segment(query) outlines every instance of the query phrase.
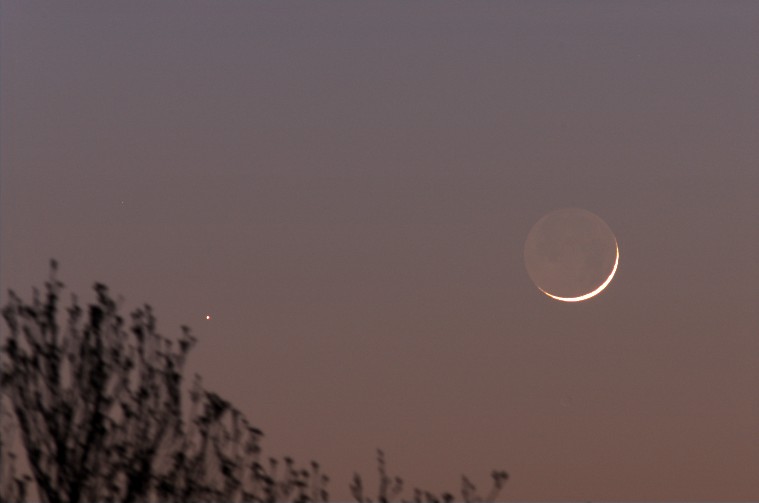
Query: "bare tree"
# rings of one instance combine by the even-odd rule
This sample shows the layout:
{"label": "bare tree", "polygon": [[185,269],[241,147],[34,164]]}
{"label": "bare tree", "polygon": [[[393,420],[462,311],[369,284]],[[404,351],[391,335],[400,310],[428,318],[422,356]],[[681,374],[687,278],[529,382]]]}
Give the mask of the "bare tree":
{"label": "bare tree", "polygon": [[156,495],[159,501],[208,501],[273,503],[278,502],[321,502],[329,500],[326,488],[329,478],[321,473],[319,464],[312,461],[308,468],[298,468],[290,457],[283,458],[284,470],[278,470],[280,463],[276,458],[269,458],[267,468],[262,464],[260,443],[263,433],[249,423],[242,413],[216,394],[203,389],[197,376],[191,394],[191,424],[188,431],[174,437],[176,444],[170,449],[173,454],[165,469],[155,467]]}
{"label": "bare tree", "polygon": [[[119,313],[119,306],[103,284],[95,284],[96,300],[84,310],[74,296],[66,311],[64,324],[59,323],[59,302],[64,286],[57,278],[57,264],[53,261],[43,293],[36,290],[29,304],[12,291],[2,313],[10,333],[0,351],[0,403],[10,402],[10,412],[0,409],[0,503],[26,502],[31,484],[44,503],[119,502],[200,502],[315,503],[328,501],[328,479],[316,461],[300,468],[290,457],[262,459],[260,443],[264,433],[250,424],[241,412],[217,394],[204,389],[198,376],[190,389],[189,420],[183,421],[182,393],[183,370],[187,356],[196,341],[186,326],[176,342],[158,334],[153,310],[147,304],[133,311],[127,322]],[[388,475],[383,451],[377,451],[379,482],[377,503],[386,503],[401,496],[404,480]],[[492,489],[484,501],[466,476],[462,480],[461,496],[465,502],[494,501],[508,476],[506,472],[494,471]],[[17,473],[11,435],[18,430],[32,476]],[[414,489],[413,502],[453,502],[453,496]],[[358,503],[368,503],[360,476],[356,473],[350,488]]]}
{"label": "bare tree", "polygon": [[[377,462],[379,479],[376,503],[388,503],[399,497],[403,493],[404,483],[402,477],[388,477],[385,456],[383,450],[377,450]],[[486,502],[494,502],[508,478],[507,472],[495,470],[491,472],[492,485],[488,494],[484,499],[477,493],[475,486],[466,476],[462,476],[461,495],[461,500],[467,503]],[[438,493],[416,488],[413,491],[412,503],[450,503],[455,500],[455,496],[449,492]],[[353,479],[350,488],[353,497],[359,503],[373,503],[365,492],[362,478],[358,473],[354,473]],[[404,503],[408,500],[401,499],[400,501]]]}
{"label": "bare tree", "polygon": [[[259,462],[261,431],[251,426],[242,414],[219,396],[203,389],[198,379],[191,394],[192,406],[189,428],[183,424],[181,403],[183,367],[195,339],[185,326],[177,343],[157,333],[155,316],[148,304],[132,312],[128,322],[119,314],[118,305],[104,285],[95,284],[96,300],[85,312],[74,296],[64,325],[59,324],[59,299],[64,286],[56,277],[57,265],[53,260],[43,294],[36,290],[30,304],[11,291],[3,315],[10,332],[2,351],[0,382],[20,428],[20,437],[41,500],[48,503],[163,501],[320,501],[326,499],[326,477],[320,475],[315,462],[310,469],[296,469],[291,460],[285,459],[285,471],[277,478],[274,463],[266,470]],[[4,474],[6,500],[23,499],[23,479],[10,472]],[[0,454],[10,459],[12,455],[0,440]],[[3,463],[3,470],[12,470],[13,463]]]}
{"label": "bare tree", "polygon": [[29,487],[30,477],[26,474],[17,472],[16,454],[13,449],[14,438],[17,429],[17,425],[11,412],[4,409],[3,398],[2,393],[0,393],[0,503],[19,503],[27,501],[27,492]]}
{"label": "bare tree", "polygon": [[68,319],[64,327],[58,323],[58,304],[63,285],[56,277],[56,263],[52,262],[51,273],[43,294],[35,291],[32,303],[27,305],[13,291],[3,314],[10,332],[3,352],[2,381],[20,427],[21,437],[41,499],[51,503],[76,503],[82,501],[133,501],[145,499],[150,486],[153,461],[167,435],[181,427],[180,399],[182,367],[194,340],[187,329],[183,329],[178,351],[172,350],[172,342],[156,333],[155,319],[149,305],[133,311],[128,328],[104,284],[95,285],[97,298],[85,314],[74,297],[68,311]]}

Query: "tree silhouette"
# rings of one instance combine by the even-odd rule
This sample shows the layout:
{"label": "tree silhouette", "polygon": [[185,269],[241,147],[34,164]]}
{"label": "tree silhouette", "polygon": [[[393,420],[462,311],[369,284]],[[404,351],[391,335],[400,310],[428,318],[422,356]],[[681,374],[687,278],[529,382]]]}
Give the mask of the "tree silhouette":
{"label": "tree silhouette", "polygon": [[[196,340],[185,326],[177,343],[157,333],[155,316],[148,304],[132,312],[128,322],[119,314],[117,304],[103,284],[95,284],[96,300],[85,312],[73,296],[65,325],[58,322],[59,300],[64,285],[56,278],[57,266],[54,261],[43,294],[35,290],[32,302],[27,304],[12,291],[2,313],[10,332],[2,352],[2,390],[10,400],[40,499],[49,503],[164,501],[238,501],[315,501],[326,499],[325,478],[318,476],[318,464],[300,470],[287,458],[284,473],[277,479],[274,462],[266,470],[259,462],[261,431],[251,426],[242,414],[219,396],[203,389],[198,378],[192,391],[189,427],[182,420],[182,382],[184,363]],[[4,499],[23,499],[21,480],[4,489]],[[4,456],[11,456],[3,445]]]}
{"label": "tree silhouette", "polygon": [[[185,326],[176,342],[157,333],[156,320],[149,304],[134,310],[127,320],[119,314],[119,307],[104,284],[95,284],[96,300],[84,310],[74,295],[61,323],[59,303],[64,286],[57,278],[57,263],[51,260],[50,275],[42,292],[35,290],[30,304],[10,290],[9,300],[2,311],[9,333],[0,352],[0,405],[10,403],[10,412],[3,409],[0,415],[0,503],[27,501],[31,480],[39,499],[46,503],[117,502],[295,502],[327,502],[329,478],[315,461],[301,468],[290,457],[263,459],[260,444],[263,433],[252,425],[239,410],[217,394],[205,389],[197,375],[190,389],[189,417],[183,419],[183,371],[188,354],[197,341]],[[378,450],[379,485],[377,502],[385,503],[399,497],[404,487],[401,477],[390,478],[386,473],[384,453]],[[32,476],[17,473],[12,438],[17,431]],[[436,494],[415,489],[413,502],[454,501],[451,493]],[[481,501],[472,484],[464,476],[461,493],[463,501]],[[486,500],[494,500],[507,477],[506,472],[493,472],[493,487]],[[350,488],[358,503],[367,503],[360,475],[356,474]]]}
{"label": "tree silhouette", "polygon": [[58,323],[58,301],[63,285],[56,277],[56,265],[53,261],[43,297],[36,290],[31,304],[25,304],[13,291],[3,314],[10,332],[4,351],[2,382],[12,404],[33,475],[43,500],[52,503],[88,501],[142,501],[148,493],[153,463],[161,447],[181,426],[180,394],[181,372],[187,353],[194,342],[188,330],[184,329],[179,351],[173,351],[171,342],[155,332],[155,319],[148,305],[133,312],[128,329],[106,287],[96,284],[97,301],[85,313],[74,297],[64,327]]}
{"label": "tree silhouette", "polygon": [[2,394],[0,392],[0,503],[19,503],[27,501],[27,491],[30,481],[30,477],[26,474],[17,474],[16,456],[12,448],[17,425],[11,412],[3,409]]}
{"label": "tree silhouette", "polygon": [[[404,480],[399,476],[391,477],[387,474],[385,455],[383,450],[377,450],[378,485],[376,503],[388,503],[395,500],[402,494],[404,487]],[[491,474],[492,486],[487,496],[483,499],[477,492],[475,486],[466,476],[462,476],[462,483],[460,492],[461,500],[467,503],[495,501],[508,477],[507,472],[494,470]],[[437,493],[415,487],[413,491],[412,503],[450,503],[456,500],[452,492]],[[371,499],[365,494],[362,477],[358,473],[354,473],[350,488],[353,497],[359,503],[372,503]],[[408,500],[401,499],[400,501],[404,503]]]}

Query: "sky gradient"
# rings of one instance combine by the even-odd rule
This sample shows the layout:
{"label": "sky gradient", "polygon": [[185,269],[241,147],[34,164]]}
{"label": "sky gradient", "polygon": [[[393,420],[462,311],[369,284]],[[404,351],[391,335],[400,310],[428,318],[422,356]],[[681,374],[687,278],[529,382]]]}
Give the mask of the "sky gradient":
{"label": "sky gradient", "polygon": [[[131,2],[1,2],[0,11],[0,285],[27,295],[46,278],[48,259],[59,259],[62,281],[88,301],[93,281],[105,281],[130,309],[145,301],[154,306],[163,335],[179,335],[179,324],[189,324],[200,340],[187,369],[234,403],[265,433],[264,453],[319,460],[332,478],[331,494],[346,500],[351,472],[361,470],[374,488],[374,449],[385,449],[390,470],[427,489],[457,490],[462,472],[484,487],[493,467],[510,471],[503,498],[513,500],[746,500],[759,498],[759,62],[759,3],[753,2]],[[561,207],[582,207],[602,217],[618,238],[620,257],[616,278],[600,296],[583,303],[563,304],[543,296],[529,280],[522,257],[526,234],[542,215]]]}

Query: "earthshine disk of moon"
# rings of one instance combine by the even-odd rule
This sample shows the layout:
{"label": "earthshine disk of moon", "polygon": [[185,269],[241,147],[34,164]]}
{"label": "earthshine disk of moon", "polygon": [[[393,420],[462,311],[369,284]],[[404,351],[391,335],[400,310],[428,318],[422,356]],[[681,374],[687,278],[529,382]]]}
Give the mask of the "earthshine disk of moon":
{"label": "earthshine disk of moon", "polygon": [[591,298],[602,292],[611,282],[616,272],[619,261],[619,250],[617,240],[608,225],[598,216],[586,210],[574,208],[566,208],[551,212],[537,221],[528,234],[524,248],[525,265],[529,276],[540,291],[553,299],[565,302],[580,302]]}

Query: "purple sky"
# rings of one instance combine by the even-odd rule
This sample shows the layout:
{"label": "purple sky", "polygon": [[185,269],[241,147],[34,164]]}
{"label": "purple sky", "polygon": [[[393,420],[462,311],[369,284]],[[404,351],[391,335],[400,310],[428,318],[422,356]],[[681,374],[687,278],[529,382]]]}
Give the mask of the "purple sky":
{"label": "purple sky", "polygon": [[[27,2],[6,0],[1,5],[0,285],[25,294],[44,281],[51,256],[61,261],[61,278],[86,300],[96,279],[124,296],[125,309],[149,301],[165,335],[179,335],[179,324],[190,324],[200,341],[188,368],[237,405],[266,433],[265,452],[319,460],[333,478],[333,496],[348,499],[347,480],[355,468],[375,483],[374,449],[385,449],[390,470],[425,488],[457,490],[462,471],[485,487],[491,468],[504,468],[513,475],[501,497],[516,500],[745,500],[759,498],[759,139],[759,2],[741,2]],[[588,209],[607,221],[620,243],[620,264],[614,281],[600,296],[578,305],[552,301],[533,287],[521,256],[529,228],[545,213],[568,205]]]}

